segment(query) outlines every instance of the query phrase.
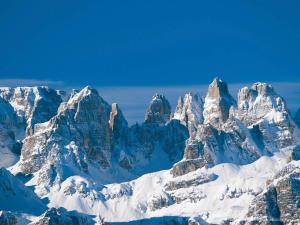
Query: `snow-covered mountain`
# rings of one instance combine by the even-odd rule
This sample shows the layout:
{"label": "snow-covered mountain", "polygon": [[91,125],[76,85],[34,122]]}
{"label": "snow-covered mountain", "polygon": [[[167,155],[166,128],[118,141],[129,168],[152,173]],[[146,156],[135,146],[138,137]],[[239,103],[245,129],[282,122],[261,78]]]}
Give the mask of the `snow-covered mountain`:
{"label": "snow-covered mountain", "polygon": [[108,104],[96,90],[88,86],[81,90],[73,90],[70,95],[47,87],[34,87],[0,88],[0,166],[5,168],[0,169],[0,224],[103,224],[103,220],[113,224],[253,224],[298,224],[300,219],[299,212],[300,186],[299,181],[300,151],[299,114],[293,119],[284,100],[270,84],[256,83],[239,91],[236,98],[230,94],[226,82],[216,77],[209,86],[206,97],[195,93],[188,93],[179,99],[174,114],[166,97],[157,93],[153,96],[147,109],[144,123],[129,126],[118,104]]}

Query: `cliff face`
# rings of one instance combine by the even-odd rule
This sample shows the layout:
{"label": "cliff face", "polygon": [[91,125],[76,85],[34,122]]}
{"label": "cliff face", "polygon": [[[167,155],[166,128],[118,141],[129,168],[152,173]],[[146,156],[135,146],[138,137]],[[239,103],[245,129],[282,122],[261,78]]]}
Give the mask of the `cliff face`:
{"label": "cliff face", "polygon": [[18,161],[18,157],[20,154],[21,143],[17,140],[17,136],[19,132],[20,128],[18,121],[17,116],[12,107],[9,103],[0,97],[0,152],[2,160],[0,160],[0,167],[8,167],[14,164]]}
{"label": "cliff face", "polygon": [[229,113],[230,107],[236,105],[235,101],[231,95],[230,95],[228,90],[227,83],[218,78],[215,78],[211,84],[209,85],[208,92],[205,98],[203,115],[204,117],[204,124],[210,124],[216,128],[219,129],[221,128],[222,124],[226,122],[229,117]]}
{"label": "cliff face", "polygon": [[21,167],[26,174],[38,171],[43,166],[50,161],[55,162],[59,156],[65,159],[65,153],[72,154],[80,169],[87,171],[87,161],[90,160],[96,161],[100,166],[104,168],[109,166],[109,160],[112,146],[112,134],[108,123],[110,112],[110,107],[98,94],[95,90],[87,87],[69,99],[67,103],[63,104],[59,107],[58,114],[45,123],[35,125],[35,132],[31,135],[24,139],[24,143],[22,148]]}
{"label": "cliff face", "polygon": [[173,118],[179,120],[184,125],[188,128],[190,136],[193,136],[199,124],[203,124],[204,120],[203,114],[204,106],[204,101],[201,96],[197,93],[195,94],[191,93],[187,93],[184,97],[180,97],[174,114]]}
{"label": "cliff face", "polygon": [[41,86],[43,87],[28,87],[6,88],[0,88],[0,96],[12,105],[18,117],[19,123],[23,124],[26,130],[26,135],[29,135],[33,133],[34,126],[36,123],[40,123],[45,122],[55,115],[59,106],[62,101],[61,95],[56,91],[48,87]]}
{"label": "cliff face", "polygon": [[300,173],[299,167],[291,165],[291,166],[285,168],[276,175],[274,180],[271,181],[265,192],[259,195],[254,199],[250,205],[249,210],[247,214],[247,218],[248,222],[245,224],[251,224],[256,222],[258,224],[299,224],[300,222],[299,214],[300,210],[299,200],[300,200]]}
{"label": "cliff face", "polygon": [[167,99],[162,95],[157,94],[153,96],[149,106],[146,113],[145,118],[145,123],[147,124],[151,123],[164,124],[169,121],[171,113],[171,107]]}
{"label": "cliff face", "polygon": [[[165,97],[161,95],[154,96],[146,113],[146,117],[145,122],[141,125],[135,125],[130,128],[117,104],[110,105],[101,98],[96,90],[89,87],[87,87],[82,90],[71,95],[68,101],[61,104],[56,115],[46,122],[35,124],[33,134],[28,136],[24,139],[21,153],[21,159],[19,164],[22,172],[26,174],[36,174],[39,185],[45,194],[50,187],[59,184],[69,176],[84,172],[91,177],[96,175],[94,171],[98,174],[116,171],[111,173],[129,173],[135,176],[140,175],[144,171],[153,171],[169,167],[175,162],[182,158],[185,141],[188,136],[186,128],[178,122],[174,120],[170,121],[170,113],[169,104]],[[164,155],[158,162],[159,155]],[[68,174],[64,173],[68,169]],[[143,166],[143,170],[139,169]]]}
{"label": "cliff face", "polygon": [[[245,87],[239,91],[237,105],[229,93],[227,85],[224,81],[217,78],[209,85],[208,93],[204,101],[203,115],[204,120],[199,119],[197,125],[193,126],[194,130],[188,141],[185,149],[184,160],[174,165],[173,170],[174,175],[181,175],[192,171],[202,167],[210,167],[217,164],[227,162],[238,164],[247,164],[252,162],[264,155],[269,156],[280,150],[288,147],[297,146],[299,143],[299,131],[290,115],[285,102],[275,91],[271,85],[263,83],[255,83],[251,88]],[[178,112],[175,116],[186,124],[195,124],[194,116],[187,122],[181,119]],[[182,103],[179,101],[177,108],[182,111]],[[203,102],[199,102],[197,108],[202,109]]]}

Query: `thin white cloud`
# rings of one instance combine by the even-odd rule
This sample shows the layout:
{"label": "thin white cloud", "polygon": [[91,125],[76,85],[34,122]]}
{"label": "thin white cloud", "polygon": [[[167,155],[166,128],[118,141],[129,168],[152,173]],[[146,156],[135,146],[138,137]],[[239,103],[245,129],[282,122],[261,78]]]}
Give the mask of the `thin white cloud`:
{"label": "thin white cloud", "polygon": [[44,80],[32,79],[0,79],[0,87],[9,87],[26,86],[30,86],[28,87],[35,86],[50,86],[55,88],[58,87],[62,87],[64,83],[61,81]]}

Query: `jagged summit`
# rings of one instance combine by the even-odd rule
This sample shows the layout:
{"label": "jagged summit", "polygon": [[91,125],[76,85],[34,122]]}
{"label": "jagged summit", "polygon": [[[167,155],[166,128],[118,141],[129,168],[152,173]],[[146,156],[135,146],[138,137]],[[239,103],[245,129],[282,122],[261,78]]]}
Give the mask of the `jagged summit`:
{"label": "jagged summit", "polygon": [[276,94],[272,85],[267,83],[265,83],[257,82],[253,84],[251,88],[252,89],[258,92],[259,95],[266,96]]}
{"label": "jagged summit", "polygon": [[128,131],[128,123],[125,118],[122,112],[117,103],[114,103],[111,105],[111,109],[109,121],[110,128],[111,128],[114,135],[114,137],[116,140],[125,136],[126,136],[126,132]]}
{"label": "jagged summit", "polygon": [[210,98],[216,99],[219,98],[230,96],[227,83],[223,81],[223,80],[218,77],[215,77],[212,82],[209,86],[208,91],[208,95],[206,95]]}
{"label": "jagged summit", "polygon": [[188,127],[190,135],[191,134],[196,130],[198,125],[203,123],[204,122],[203,113],[204,101],[200,95],[199,93],[194,93],[196,94],[190,92],[190,93],[185,94],[185,96],[179,98],[178,102],[173,118],[179,120],[185,125]]}
{"label": "jagged summit", "polygon": [[146,113],[145,118],[145,123],[151,123],[164,124],[169,121],[171,114],[171,107],[169,102],[164,95],[159,94],[155,94],[152,98],[152,99]]}
{"label": "jagged summit", "polygon": [[[101,98],[96,90],[89,87],[86,87],[69,99],[68,102],[60,107],[57,115],[52,118],[48,123],[40,127],[38,131],[25,139],[22,150],[21,167],[25,173],[31,173],[36,171],[43,167],[48,158],[57,153],[62,154],[62,158],[65,158],[64,151],[68,150],[70,153],[75,154],[76,163],[81,170],[87,170],[87,160],[95,160],[104,168],[109,166],[110,157],[112,145],[112,134],[108,122],[111,109],[110,105]],[[57,159],[53,158],[53,163],[56,163]]]}
{"label": "jagged summit", "polygon": [[[157,216],[193,216],[192,223],[226,224],[230,221],[236,222],[267,210],[271,201],[277,204],[281,213],[281,221],[297,221],[298,209],[294,203],[298,197],[299,157],[300,141],[300,132],[290,114],[283,98],[277,94],[271,85],[264,83],[256,83],[239,91],[237,104],[229,92],[227,83],[216,77],[209,86],[207,95],[203,98],[197,93],[188,93],[179,99],[173,117],[169,102],[163,95],[155,94],[150,103],[143,123],[129,126],[118,103],[109,104],[90,86],[72,92],[68,97],[62,92],[43,87],[39,88],[5,88],[0,90],[0,165],[7,167],[15,176],[6,171],[0,170],[0,204],[13,199],[13,204],[21,202],[28,203],[27,196],[40,202],[39,198],[48,203],[49,210],[37,218],[27,217],[37,225],[47,221],[78,221],[93,222],[95,218],[81,214],[98,215],[100,211],[108,221],[125,221]],[[6,204],[6,209],[14,212],[0,212],[0,219],[25,217]],[[294,173],[281,184],[277,183],[277,177],[284,178],[289,170],[295,170],[298,176],[294,179]],[[20,157],[14,152],[17,148],[21,154],[19,162],[15,163]],[[289,211],[285,206],[292,210],[293,216],[289,220]],[[25,136],[20,135],[21,131],[28,131]],[[20,184],[17,179],[23,180],[26,185]],[[269,181],[274,184],[275,189],[268,185]],[[26,186],[34,188],[32,193]],[[297,193],[297,197],[292,197],[292,193]],[[75,209],[79,214],[70,212]],[[267,212],[263,216],[272,215]],[[12,163],[2,164],[11,160]],[[17,156],[9,159],[8,156]],[[58,208],[63,207],[70,211]]]}
{"label": "jagged summit", "polygon": [[84,98],[88,96],[91,96],[91,98],[101,98],[96,89],[94,89],[90,86],[86,86],[86,87],[79,91],[77,90],[73,90],[70,97],[68,101],[68,105],[74,104],[79,102],[80,101]]}
{"label": "jagged summit", "polygon": [[10,103],[15,110],[18,116],[19,123],[23,123],[24,131],[26,128],[26,135],[33,134],[34,124],[45,122],[55,115],[59,106],[62,101],[61,97],[56,90],[53,89],[46,86],[40,86],[36,87],[27,87],[5,88],[0,88],[0,97],[1,97]]}
{"label": "jagged summit", "polygon": [[254,123],[265,116],[272,111],[283,112],[288,114],[288,110],[285,102],[282,97],[277,94],[272,86],[268,84],[264,83],[254,83],[251,88],[245,87],[240,90],[238,94],[238,107],[239,115],[243,121],[249,125]]}
{"label": "jagged summit", "polygon": [[234,99],[230,94],[228,88],[227,83],[223,81],[219,78],[215,78],[211,84],[209,85],[208,92],[205,99],[203,115],[204,117],[204,123],[206,124],[210,124],[219,129],[220,129],[222,125],[228,118],[229,114],[229,110],[231,106],[236,104]]}
{"label": "jagged summit", "polygon": [[[228,88],[226,83],[217,77],[210,85],[205,99],[203,112],[204,122],[198,124],[195,130],[190,136],[185,149],[184,160],[176,164],[173,169],[174,176],[189,172],[201,167],[212,166],[224,162],[232,162],[236,164],[246,164],[255,161],[263,155],[271,155],[282,149],[299,145],[299,132],[287,109],[285,101],[277,94],[271,85],[264,83],[254,83],[251,88],[245,87],[240,90],[238,96],[238,105],[229,93]],[[175,114],[176,118],[180,118],[178,112],[182,112],[183,99],[180,99]]]}

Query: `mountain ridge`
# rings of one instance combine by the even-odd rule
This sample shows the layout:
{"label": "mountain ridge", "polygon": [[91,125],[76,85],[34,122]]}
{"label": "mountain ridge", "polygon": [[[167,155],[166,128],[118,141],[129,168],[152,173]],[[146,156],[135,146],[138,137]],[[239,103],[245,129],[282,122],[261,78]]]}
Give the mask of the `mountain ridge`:
{"label": "mountain ridge", "polygon": [[[174,114],[166,97],[156,93],[150,101],[143,123],[130,126],[117,103],[109,104],[99,94],[96,90],[88,86],[79,91],[75,90],[67,97],[64,92],[45,87],[21,88],[0,88],[0,124],[3,128],[0,137],[3,149],[0,153],[11,152],[12,162],[4,157],[5,165],[14,175],[29,177],[24,181],[26,186],[33,186],[35,192],[39,197],[49,199],[48,207],[63,207],[83,213],[103,216],[110,221],[127,221],[159,216],[169,216],[173,207],[175,211],[170,215],[191,217],[188,223],[193,224],[220,223],[232,219],[232,224],[242,223],[241,218],[250,214],[245,207],[240,214],[229,208],[228,217],[223,213],[219,219],[213,208],[208,208],[211,212],[205,213],[205,208],[201,207],[201,211],[192,213],[188,210],[180,210],[180,206],[187,207],[209,199],[211,195],[207,188],[214,185],[220,190],[225,187],[226,195],[214,200],[214,207],[227,204],[224,196],[237,203],[243,198],[251,213],[251,204],[269,204],[267,200],[255,200],[255,196],[268,190],[268,186],[252,183],[260,190],[245,190],[240,186],[234,188],[234,183],[219,182],[229,176],[219,170],[222,166],[233,173],[240,174],[249,167],[259,168],[256,175],[265,174],[272,180],[275,175],[271,170],[270,161],[279,167],[274,172],[279,171],[288,165],[298,167],[300,135],[297,124],[299,120],[292,118],[283,98],[277,94],[271,85],[264,83],[256,83],[250,87],[244,87],[238,92],[236,101],[229,93],[227,83],[219,78],[215,78],[209,87],[205,98],[196,93],[187,93],[184,97],[180,97]],[[74,203],[73,207],[58,200],[65,199]],[[265,172],[260,162],[264,162],[270,165]],[[126,203],[130,205],[128,215],[124,214]],[[286,220],[284,208],[278,207],[283,213],[282,219]],[[243,176],[239,175],[235,182],[239,183]],[[230,209],[234,211],[234,218],[230,218]],[[288,192],[295,191],[291,187]],[[148,196],[143,190],[148,190]],[[228,207],[233,207],[231,202]]]}

